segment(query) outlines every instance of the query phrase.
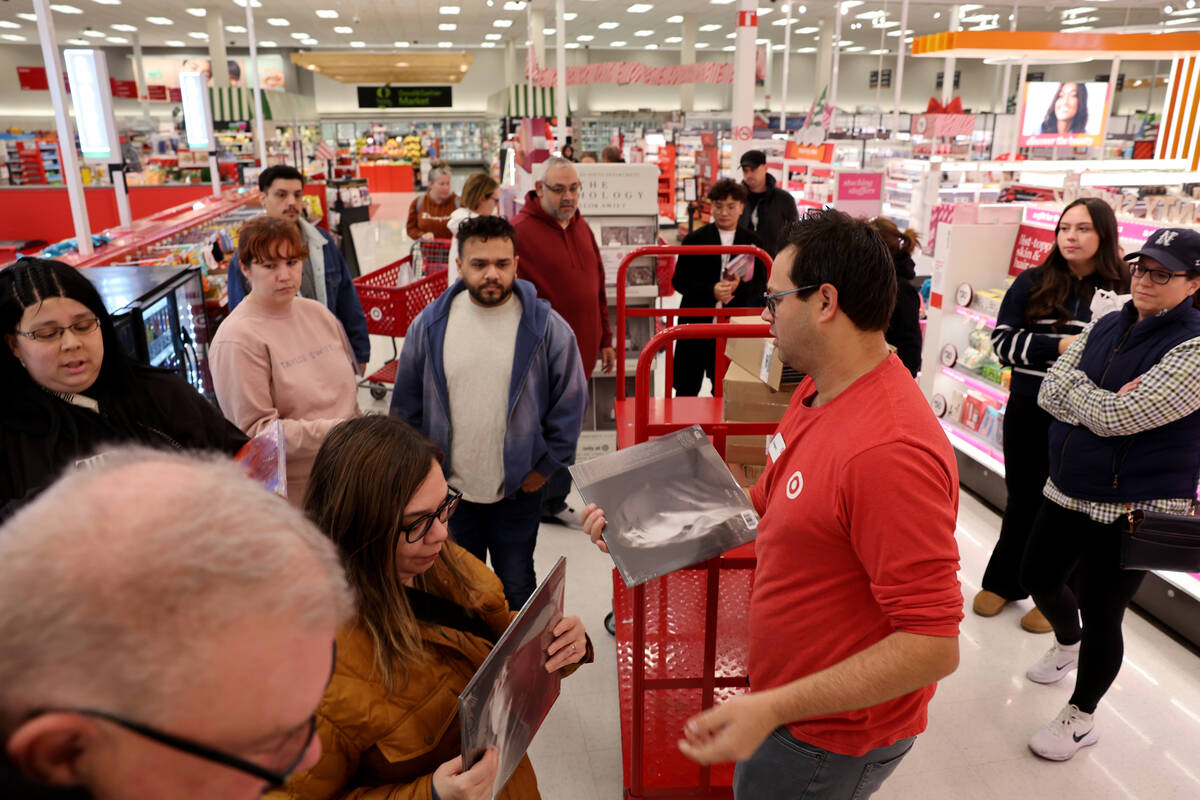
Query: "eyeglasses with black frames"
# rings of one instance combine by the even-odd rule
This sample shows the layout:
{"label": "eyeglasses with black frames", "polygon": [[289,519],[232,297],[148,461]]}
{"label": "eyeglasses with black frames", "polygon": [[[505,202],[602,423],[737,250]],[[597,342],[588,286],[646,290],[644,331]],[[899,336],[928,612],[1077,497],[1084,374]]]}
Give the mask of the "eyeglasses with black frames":
{"label": "eyeglasses with black frames", "polygon": [[434,512],[420,516],[408,525],[401,528],[407,542],[411,544],[419,542],[429,531],[435,519],[445,524],[454,513],[462,497],[462,492],[450,486],[447,496]]}
{"label": "eyeglasses with black frames", "polygon": [[546,184],[544,182],[543,187],[549,192],[556,195],[570,194],[576,196],[580,195],[583,187],[578,183],[567,186]]}
{"label": "eyeglasses with black frames", "polygon": [[1137,278],[1148,277],[1153,284],[1160,285],[1167,285],[1173,278],[1180,277],[1185,277],[1187,273],[1163,270],[1144,267],[1142,264],[1138,263],[1132,266],[1130,270],[1131,277]]}
{"label": "eyeglasses with black frames", "polygon": [[819,288],[819,284],[815,285],[808,285],[790,290],[774,293],[764,293],[763,298],[766,309],[773,316],[775,316],[779,300],[785,296],[813,289]]}

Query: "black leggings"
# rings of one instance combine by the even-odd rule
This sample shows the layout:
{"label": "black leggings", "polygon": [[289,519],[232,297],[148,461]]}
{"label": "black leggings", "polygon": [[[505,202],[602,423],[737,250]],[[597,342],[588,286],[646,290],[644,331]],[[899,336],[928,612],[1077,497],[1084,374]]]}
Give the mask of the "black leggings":
{"label": "black leggings", "polygon": [[[1127,534],[1127,518],[1123,516],[1113,523],[1101,524],[1082,513],[1066,509],[1046,499],[1037,516],[1022,565],[1021,581],[1052,626],[1059,642],[1065,645],[1081,642],[1076,687],[1069,701],[1086,713],[1092,713],[1119,673],[1123,657],[1122,621],[1125,611],[1145,576],[1145,571],[1121,569],[1120,564],[1121,537]],[[1078,595],[1066,584],[1072,569],[1077,569]]]}

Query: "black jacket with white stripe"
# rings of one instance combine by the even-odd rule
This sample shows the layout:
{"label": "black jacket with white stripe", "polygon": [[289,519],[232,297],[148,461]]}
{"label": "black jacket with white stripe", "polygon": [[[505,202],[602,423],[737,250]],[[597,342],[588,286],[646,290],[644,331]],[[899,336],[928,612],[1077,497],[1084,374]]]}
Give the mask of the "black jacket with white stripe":
{"label": "black jacket with white stripe", "polygon": [[1004,297],[998,314],[997,325],[991,336],[993,348],[1001,363],[1014,368],[1009,392],[1032,398],[1036,398],[1046,372],[1058,357],[1058,343],[1060,339],[1080,333],[1091,320],[1091,301],[1094,294],[1094,284],[1088,279],[1073,281],[1074,293],[1067,298],[1065,309],[1071,316],[1070,320],[1060,325],[1057,316],[1047,316],[1030,322],[1026,321],[1026,312],[1031,296],[1040,284],[1046,268],[1039,266],[1028,270],[1018,275]]}

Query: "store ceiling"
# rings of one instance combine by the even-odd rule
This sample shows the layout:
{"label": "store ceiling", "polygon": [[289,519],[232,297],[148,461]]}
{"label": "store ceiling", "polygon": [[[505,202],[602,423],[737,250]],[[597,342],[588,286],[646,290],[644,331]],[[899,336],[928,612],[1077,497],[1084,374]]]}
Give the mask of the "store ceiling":
{"label": "store ceiling", "polygon": [[[454,50],[502,47],[510,38],[523,48],[528,37],[525,4],[508,0],[377,0],[251,0],[262,5],[254,9],[257,38],[265,49],[373,51]],[[128,46],[133,26],[146,47],[206,48],[207,14],[221,13],[228,47],[246,47],[244,0],[62,0],[53,7],[60,44],[86,42],[94,46]],[[697,47],[709,53],[732,49],[737,3],[700,0],[648,0],[645,13],[629,11],[635,0],[566,0],[568,47],[638,51],[650,49],[676,50],[681,33],[677,15],[694,11],[700,27]],[[1171,31],[1200,30],[1200,0],[1137,0],[1119,3],[1102,0],[1019,0],[1019,28],[1025,30],[1161,29]],[[843,19],[843,52],[880,54],[881,49],[894,54],[899,37],[900,0],[850,0]],[[791,41],[794,52],[815,48],[819,19],[832,19],[835,4],[829,0],[796,1]],[[37,43],[36,24],[17,15],[32,13],[31,0],[8,0],[0,5],[0,44]],[[949,4],[912,0],[907,27],[918,36],[947,29]],[[965,29],[1008,29],[1012,2],[968,7]],[[786,4],[760,0],[758,36],[782,50]],[[555,28],[553,2],[538,0],[533,7],[544,9],[546,30]],[[554,46],[555,34],[546,35],[547,48]]]}
{"label": "store ceiling", "polygon": [[458,83],[469,70],[474,60],[473,54],[462,52],[432,53],[411,52],[400,54],[396,52],[386,53],[325,51],[319,50],[292,53],[290,57],[293,63],[344,83],[424,84],[429,83]]}

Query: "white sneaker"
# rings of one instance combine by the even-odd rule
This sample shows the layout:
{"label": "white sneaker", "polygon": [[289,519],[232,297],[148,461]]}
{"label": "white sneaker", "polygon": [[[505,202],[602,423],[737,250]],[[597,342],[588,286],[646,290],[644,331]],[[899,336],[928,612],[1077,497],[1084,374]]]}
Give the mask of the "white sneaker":
{"label": "white sneaker", "polygon": [[1042,758],[1055,761],[1067,761],[1082,747],[1093,745],[1098,741],[1093,714],[1086,714],[1073,704],[1068,704],[1054,720],[1034,734],[1029,741],[1028,745],[1031,751]]}
{"label": "white sneaker", "polygon": [[541,522],[562,525],[569,528],[579,530],[583,530],[583,518],[582,513],[572,508],[568,507],[552,515],[542,515]]}
{"label": "white sneaker", "polygon": [[1027,669],[1026,675],[1029,680],[1042,684],[1053,684],[1063,679],[1078,662],[1080,643],[1068,646],[1056,642],[1040,659]]}

